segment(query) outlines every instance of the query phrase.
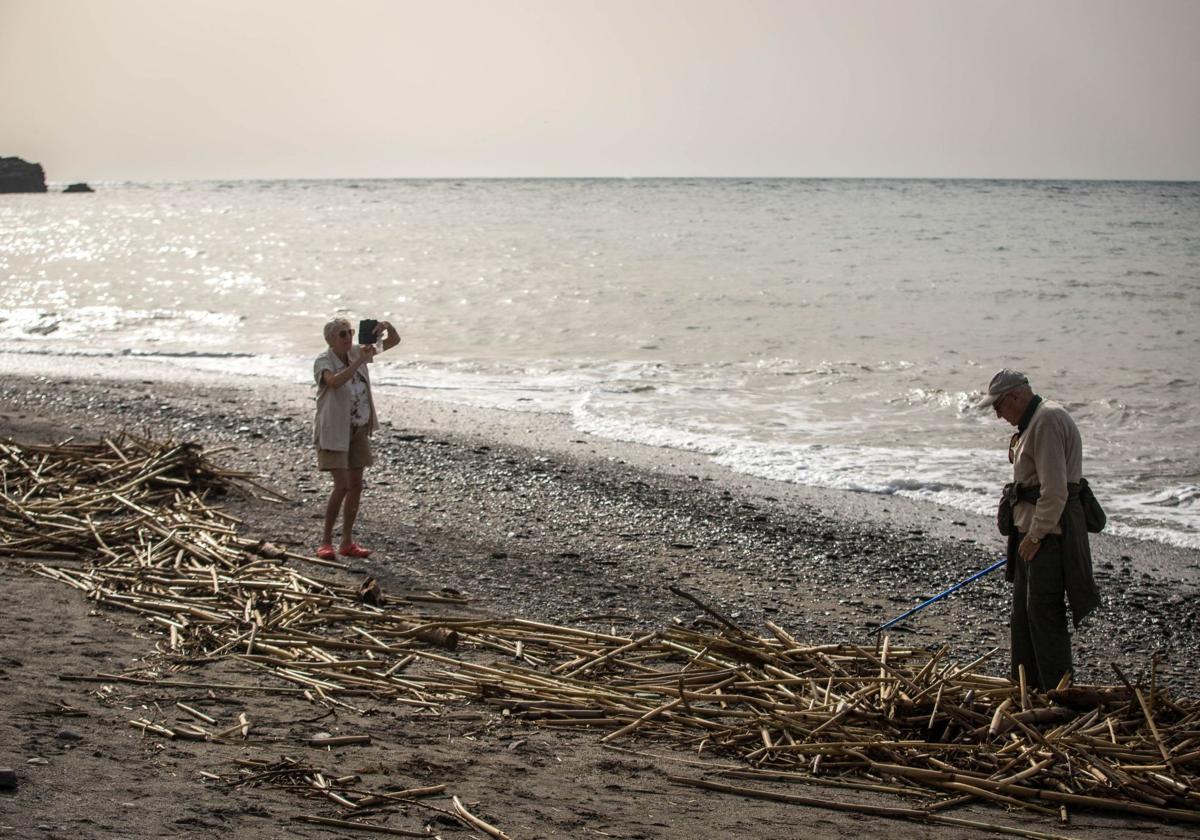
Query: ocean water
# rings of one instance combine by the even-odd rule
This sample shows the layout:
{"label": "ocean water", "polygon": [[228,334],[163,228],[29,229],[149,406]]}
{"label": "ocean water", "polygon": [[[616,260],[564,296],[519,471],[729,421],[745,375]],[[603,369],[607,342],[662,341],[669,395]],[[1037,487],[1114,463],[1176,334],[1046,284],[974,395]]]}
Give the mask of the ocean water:
{"label": "ocean water", "polygon": [[641,180],[307,181],[102,184],[94,195],[0,195],[0,350],[33,354],[148,355],[191,367],[267,375],[306,387],[325,321],[334,314],[391,319],[405,340],[374,369],[377,386],[435,399],[566,415],[582,433],[701,452],[736,471],[810,485],[923,498],[948,507],[989,514],[1009,468],[1004,450],[1012,428],[972,405],[997,367],[1027,370],[1037,391],[1066,405],[1082,428],[1087,474],[1108,509],[1113,532],[1200,549],[1200,183],[833,180]]}

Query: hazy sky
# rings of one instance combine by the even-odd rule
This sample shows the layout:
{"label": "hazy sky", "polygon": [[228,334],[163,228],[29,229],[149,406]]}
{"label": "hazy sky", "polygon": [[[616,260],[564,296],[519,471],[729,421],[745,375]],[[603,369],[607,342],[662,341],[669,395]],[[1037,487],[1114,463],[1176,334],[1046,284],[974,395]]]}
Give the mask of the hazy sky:
{"label": "hazy sky", "polygon": [[353,0],[0,0],[0,153],[40,161],[52,180],[413,176],[779,176],[1014,177],[1200,179],[1200,0]]}

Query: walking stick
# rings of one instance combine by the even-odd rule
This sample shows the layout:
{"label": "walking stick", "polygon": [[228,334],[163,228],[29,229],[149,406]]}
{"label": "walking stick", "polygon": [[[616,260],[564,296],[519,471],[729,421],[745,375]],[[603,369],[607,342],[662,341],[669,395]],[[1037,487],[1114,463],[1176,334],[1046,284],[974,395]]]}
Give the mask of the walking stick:
{"label": "walking stick", "polygon": [[925,601],[907,612],[881,625],[870,633],[874,635],[889,628],[947,596],[966,585],[982,577],[1003,566],[1007,563],[1007,559],[1002,559],[997,562]]}

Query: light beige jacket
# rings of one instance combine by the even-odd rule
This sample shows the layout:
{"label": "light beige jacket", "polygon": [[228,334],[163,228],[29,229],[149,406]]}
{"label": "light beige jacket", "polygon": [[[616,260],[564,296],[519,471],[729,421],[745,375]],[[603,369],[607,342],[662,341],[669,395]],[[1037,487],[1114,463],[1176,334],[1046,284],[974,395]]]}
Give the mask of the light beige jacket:
{"label": "light beige jacket", "polygon": [[1059,522],[1068,497],[1067,483],[1078,483],[1082,475],[1082,448],[1081,437],[1075,422],[1061,405],[1044,400],[1036,410],[1027,428],[1014,447],[1013,481],[1024,487],[1039,488],[1040,495],[1036,503],[1019,502],[1013,507],[1014,523],[1021,533],[1029,533],[1039,539],[1048,534],[1062,534]]}
{"label": "light beige jacket", "polygon": [[[328,370],[336,374],[347,367],[330,348],[315,358],[314,365],[314,377],[317,388],[313,443],[317,448],[338,451],[349,451],[352,427],[351,417],[353,404],[352,391],[349,381],[338,388],[330,388],[323,382],[323,371]],[[367,398],[370,406],[370,419],[368,423],[368,434],[373,433],[379,426],[372,394],[368,368],[370,364],[365,364],[358,369],[365,377]],[[358,347],[351,347],[348,358],[352,361],[359,355]]]}

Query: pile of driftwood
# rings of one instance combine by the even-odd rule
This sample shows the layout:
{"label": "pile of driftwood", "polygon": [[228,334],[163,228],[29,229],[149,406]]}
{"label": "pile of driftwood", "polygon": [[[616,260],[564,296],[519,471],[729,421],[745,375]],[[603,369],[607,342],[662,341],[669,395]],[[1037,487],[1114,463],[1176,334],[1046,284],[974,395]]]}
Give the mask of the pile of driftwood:
{"label": "pile of driftwood", "polygon": [[548,648],[560,664],[532,668],[461,663],[443,673],[438,689],[469,691],[516,714],[552,725],[587,725],[610,730],[601,740],[609,743],[638,731],[704,749],[734,752],[773,778],[790,773],[831,776],[868,774],[949,794],[941,807],[975,797],[1056,816],[1067,805],[1200,822],[1200,702],[1173,700],[1162,690],[1135,687],[1066,687],[1042,696],[1006,679],[976,672],[983,659],[962,666],[946,661],[947,650],[890,649],[887,639],[878,651],[851,645],[804,645],[773,625],[771,638],[674,628],[637,638],[584,636],[580,631],[493,627],[487,636],[540,654]]}
{"label": "pile of driftwood", "polygon": [[[126,437],[92,446],[26,447],[0,443],[0,554],[39,560],[33,570],[80,589],[97,602],[138,613],[162,630],[161,656],[174,675],[100,675],[109,681],[299,693],[318,703],[353,707],[362,696],[432,710],[465,698],[542,725],[602,729],[602,742],[653,736],[706,753],[740,757],[744,769],[725,772],[747,778],[805,781],[924,797],[920,809],[893,808],[896,816],[929,816],[954,805],[981,799],[1061,819],[1070,806],[1200,823],[1200,701],[1172,696],[1154,680],[1108,686],[1064,686],[1047,694],[979,671],[987,656],[962,665],[950,661],[949,652],[893,647],[886,636],[878,646],[804,644],[771,623],[766,635],[752,634],[707,607],[716,620],[633,635],[530,621],[422,614],[414,601],[462,602],[432,593],[386,602],[373,580],[359,586],[305,574],[283,564],[296,555],[237,536],[238,520],[212,504],[209,495],[250,476],[213,467],[196,448]],[[177,679],[180,669],[225,656],[283,683],[235,685]],[[193,726],[141,719],[130,723],[165,737],[209,739],[244,736],[249,723],[218,729],[199,717]],[[331,800],[354,812],[375,799],[330,787]],[[753,796],[763,792],[697,779],[674,780]]]}
{"label": "pile of driftwood", "polygon": [[[106,559],[119,563],[127,562],[129,549],[144,546],[157,535],[173,544],[187,538],[194,548],[211,541],[212,535],[233,536],[238,519],[205,502],[207,497],[223,495],[235,482],[275,495],[255,482],[251,474],[217,467],[202,455],[200,446],[191,443],[165,444],[124,434],[119,439],[90,443],[67,442],[55,445],[20,445],[12,441],[0,441],[0,555],[53,559]],[[182,534],[172,532],[171,522],[179,523]]]}

